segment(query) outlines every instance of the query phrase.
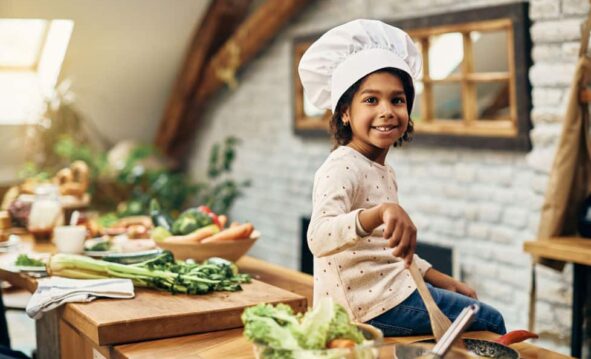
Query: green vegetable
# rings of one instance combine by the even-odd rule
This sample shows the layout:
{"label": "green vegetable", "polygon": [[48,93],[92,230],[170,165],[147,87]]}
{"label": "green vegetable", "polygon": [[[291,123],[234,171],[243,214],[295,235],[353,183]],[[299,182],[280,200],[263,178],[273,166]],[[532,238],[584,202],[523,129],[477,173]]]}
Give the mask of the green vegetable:
{"label": "green vegetable", "polygon": [[156,242],[161,242],[172,235],[168,230],[162,227],[156,227],[152,230],[151,234],[151,238]]}
{"label": "green vegetable", "polygon": [[204,227],[213,223],[211,218],[206,214],[202,212],[196,208],[189,208],[179,215],[172,225],[172,233],[176,235],[183,235],[188,234],[200,228]]}
{"label": "green vegetable", "polygon": [[172,253],[166,251],[156,257],[134,265],[127,265],[92,259],[87,257],[78,255],[58,254],[52,256],[48,265],[48,271],[53,275],[79,279],[106,278],[114,277],[131,279],[135,285],[139,286],[156,288],[166,290],[173,293],[204,294],[214,291],[241,291],[241,284],[250,282],[250,276],[246,274],[235,274],[229,261],[205,262],[200,264],[189,261],[175,261]]}
{"label": "green vegetable", "polygon": [[[244,326],[244,334],[249,340],[266,346],[261,355],[265,358],[315,358],[342,357],[343,353],[333,350],[329,352],[321,352],[330,340],[337,339],[350,339],[359,345],[365,341],[362,332],[351,322],[347,313],[343,307],[333,302],[329,297],[320,301],[315,308],[310,310],[303,316],[294,314],[291,308],[283,303],[273,306],[269,304],[260,304],[246,309],[241,316]],[[362,349],[355,352],[358,358],[365,357],[366,352]]]}
{"label": "green vegetable", "polygon": [[26,254],[20,254],[17,258],[15,264],[17,266],[39,267],[43,267],[46,265],[40,260],[28,257]]}
{"label": "green vegetable", "polygon": [[159,203],[154,197],[150,202],[150,214],[154,227],[161,227],[169,231],[171,230],[172,220],[169,215],[163,212]]}
{"label": "green vegetable", "polygon": [[96,243],[87,249],[89,251],[108,251],[111,247],[111,242],[110,242],[107,240]]}

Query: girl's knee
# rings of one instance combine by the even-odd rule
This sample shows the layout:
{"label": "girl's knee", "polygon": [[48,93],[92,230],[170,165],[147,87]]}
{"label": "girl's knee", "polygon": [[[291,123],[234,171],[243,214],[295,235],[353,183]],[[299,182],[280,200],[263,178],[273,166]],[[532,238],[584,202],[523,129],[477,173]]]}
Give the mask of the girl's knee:
{"label": "girl's knee", "polygon": [[506,329],[504,319],[502,315],[498,310],[491,306],[480,302],[480,312],[477,321],[485,328],[480,328],[482,329],[494,332],[498,334],[506,334]]}

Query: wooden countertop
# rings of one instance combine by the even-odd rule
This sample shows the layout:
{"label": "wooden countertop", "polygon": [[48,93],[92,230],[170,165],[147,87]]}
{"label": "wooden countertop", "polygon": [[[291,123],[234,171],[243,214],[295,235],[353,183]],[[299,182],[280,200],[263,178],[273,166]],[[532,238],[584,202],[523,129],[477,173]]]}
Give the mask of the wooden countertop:
{"label": "wooden countertop", "polygon": [[[222,358],[245,359],[254,359],[253,345],[242,335],[242,329],[234,329],[226,331],[213,332],[195,335],[137,343],[116,346],[111,352],[111,359],[131,359],[168,358],[172,359],[189,358],[215,359]],[[526,343],[519,343],[510,346],[518,351],[522,359],[564,359],[570,357]],[[433,338],[429,336],[408,337],[385,338],[385,343],[391,344],[404,343],[409,343]],[[493,340],[498,336],[490,332],[469,332],[463,337],[489,340]]]}
{"label": "wooden countertop", "polygon": [[[172,338],[160,339],[129,344],[116,345],[110,349],[111,358],[193,358],[254,358],[251,344],[242,336],[242,328],[181,336]],[[244,257],[237,262],[242,272],[249,273],[257,280],[279,287],[296,294],[306,297],[310,305],[312,303],[313,281],[312,276],[250,257]],[[556,359],[569,357],[526,343],[513,344],[512,347],[519,351],[522,358],[527,359],[541,358]],[[0,271],[0,278],[26,284],[28,289],[33,291],[37,284],[34,279],[17,274]],[[397,338],[386,338],[386,343],[407,343],[424,339],[429,337],[401,337]],[[494,339],[497,335],[487,332],[466,333],[466,337],[486,339]],[[33,250],[41,252],[53,252],[53,245],[49,244],[34,245]],[[93,306],[100,302],[87,303],[87,306]],[[590,240],[581,244],[586,245],[591,244]],[[67,303],[66,307],[75,306]],[[7,274],[13,278],[6,278]]]}
{"label": "wooden countertop", "polygon": [[525,241],[523,250],[535,256],[544,258],[564,261],[591,266],[591,239],[579,237],[556,237],[558,238],[536,240],[534,241]]}

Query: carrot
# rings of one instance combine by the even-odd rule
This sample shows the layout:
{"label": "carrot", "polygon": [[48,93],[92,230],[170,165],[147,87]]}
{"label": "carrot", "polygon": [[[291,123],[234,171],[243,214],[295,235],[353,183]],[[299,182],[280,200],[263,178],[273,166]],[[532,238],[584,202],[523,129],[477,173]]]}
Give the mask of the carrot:
{"label": "carrot", "polygon": [[229,227],[231,228],[236,227],[240,225],[240,223],[236,221],[233,221],[230,225]]}
{"label": "carrot", "polygon": [[327,343],[327,348],[351,348],[355,347],[356,343],[352,340],[348,339],[333,339]]}
{"label": "carrot", "polygon": [[219,224],[220,222],[220,229],[224,229],[227,223],[227,222],[228,219],[226,215],[219,215],[218,218]]}
{"label": "carrot", "polygon": [[170,243],[185,244],[194,244],[198,243],[203,240],[214,235],[219,232],[219,228],[215,225],[209,225],[204,227],[203,227],[192,232],[186,235],[178,236],[171,236],[164,239],[164,242]]}
{"label": "carrot", "polygon": [[253,225],[250,223],[246,223],[237,226],[226,229],[208,238],[204,239],[201,243],[206,243],[224,241],[248,238],[254,229]]}

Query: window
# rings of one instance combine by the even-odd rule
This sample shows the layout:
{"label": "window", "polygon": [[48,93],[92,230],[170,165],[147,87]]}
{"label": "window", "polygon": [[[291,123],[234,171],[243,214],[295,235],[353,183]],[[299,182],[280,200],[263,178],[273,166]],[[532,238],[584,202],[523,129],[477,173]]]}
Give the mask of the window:
{"label": "window", "polygon": [[43,99],[53,91],[62,65],[73,27],[73,22],[68,20],[17,19],[0,19],[0,84],[0,124],[21,124],[35,122],[43,108]]}
{"label": "window", "polygon": [[[423,56],[423,75],[416,83],[416,96],[412,115],[416,131],[415,139],[417,143],[517,150],[529,150],[531,146],[529,138],[531,101],[528,74],[530,59],[529,25],[527,3],[511,4],[388,22],[406,30],[415,41]],[[309,135],[326,134],[330,113],[324,113],[306,104],[301,84],[297,75],[297,65],[303,53],[318,35],[295,39],[293,48],[294,98],[294,126],[296,133]]]}
{"label": "window", "polygon": [[491,148],[528,150],[531,146],[529,139],[530,122],[529,115],[531,106],[529,82],[527,76],[529,65],[529,33],[527,17],[527,3],[514,4],[464,11],[443,16],[438,15],[395,22],[394,25],[405,29],[414,40],[422,53],[424,61],[422,77],[416,82],[416,97],[412,117],[415,124],[417,142]]}

